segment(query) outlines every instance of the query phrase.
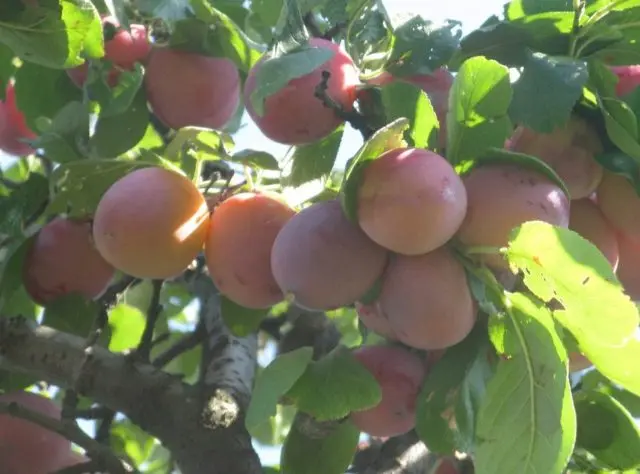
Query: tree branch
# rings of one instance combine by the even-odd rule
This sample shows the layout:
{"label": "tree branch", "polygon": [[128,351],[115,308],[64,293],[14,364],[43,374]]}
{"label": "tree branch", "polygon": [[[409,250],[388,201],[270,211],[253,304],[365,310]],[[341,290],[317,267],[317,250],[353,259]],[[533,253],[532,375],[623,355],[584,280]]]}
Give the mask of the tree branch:
{"label": "tree branch", "polygon": [[58,434],[71,441],[86,450],[88,455],[97,461],[100,465],[100,469],[106,469],[113,474],[125,474],[133,470],[127,469],[123,463],[113,454],[109,448],[97,442],[83,431],[75,423],[67,423],[33,411],[26,408],[14,402],[8,403],[0,402],[0,413],[5,413],[17,418],[20,418],[40,426]]}
{"label": "tree branch", "polygon": [[153,280],[152,287],[153,287],[151,299],[147,313],[145,328],[137,348],[131,355],[141,362],[149,362],[149,359],[153,344],[153,337],[157,321],[162,312],[162,307],[160,303],[161,292],[163,284],[163,280]]}
{"label": "tree branch", "polygon": [[409,433],[389,439],[381,445],[374,443],[369,447],[359,451],[354,458],[353,466],[350,472],[360,474],[421,474],[430,471],[438,461],[438,457],[429,453],[425,444],[421,442],[415,431],[410,431]]}
{"label": "tree branch", "polygon": [[153,365],[158,368],[162,368],[184,353],[187,352],[200,344],[206,339],[206,333],[202,324],[198,324],[194,331],[189,333],[167,349],[153,360]]}

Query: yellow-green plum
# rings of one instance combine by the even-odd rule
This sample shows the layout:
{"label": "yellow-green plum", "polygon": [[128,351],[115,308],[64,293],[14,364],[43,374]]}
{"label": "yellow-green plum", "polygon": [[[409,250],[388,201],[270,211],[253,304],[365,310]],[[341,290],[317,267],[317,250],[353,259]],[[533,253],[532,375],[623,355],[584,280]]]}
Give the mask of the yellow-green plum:
{"label": "yellow-green plum", "polygon": [[582,199],[571,202],[569,229],[574,231],[597,247],[610,263],[615,271],[618,265],[619,257],[619,248],[615,230],[602,213],[595,202],[589,199]]}
{"label": "yellow-green plum", "polygon": [[274,278],[285,295],[299,306],[311,310],[326,310],[335,309],[352,304],[361,299],[376,282],[383,272],[388,259],[388,251],[369,239],[359,227],[348,220],[343,211],[340,202],[334,199],[315,203],[299,212],[284,225],[275,240],[271,255],[271,266]]}
{"label": "yellow-green plum", "polygon": [[[507,245],[510,233],[516,227],[528,221],[542,221],[561,227],[568,227],[569,221],[570,201],[561,188],[544,175],[532,169],[512,164],[487,164],[476,167],[463,177],[468,197],[467,213],[457,235],[463,245],[501,248]],[[485,255],[482,260],[495,268],[509,268],[506,261],[501,255]]]}
{"label": "yellow-green plum", "polygon": [[397,148],[388,151],[366,165],[358,191],[358,217],[359,225],[370,238],[382,246],[394,252],[405,255],[418,255],[427,253],[445,244],[458,230],[466,214],[467,196],[464,184],[449,162],[441,156],[428,150],[412,148]]}
{"label": "yellow-green plum", "polygon": [[397,339],[408,346],[425,350],[436,350],[450,347],[463,340],[471,331],[475,323],[477,310],[469,288],[465,271],[462,265],[445,246],[426,254],[418,256],[396,256],[392,258],[383,276],[382,287],[378,300],[380,309],[388,321]]}
{"label": "yellow-green plum", "polygon": [[354,357],[372,374],[380,386],[382,395],[381,400],[377,405],[369,409],[352,412],[350,419],[357,428],[371,436],[382,437],[390,437],[400,435],[408,432],[415,427],[416,420],[415,415],[418,395],[426,375],[425,365],[419,356],[399,346],[383,345],[361,346],[353,352]]}
{"label": "yellow-green plum", "polygon": [[327,136],[344,122],[335,112],[314,95],[317,87],[321,82],[323,71],[328,71],[330,76],[326,93],[334,102],[345,110],[352,110],[356,95],[356,86],[360,83],[356,66],[344,49],[334,42],[320,38],[310,38],[309,47],[330,50],[335,54],[324,63],[308,74],[290,80],[284,88],[266,98],[263,103],[263,114],[258,114],[251,98],[258,85],[259,71],[269,58],[268,54],[264,56],[253,66],[248,75],[243,92],[244,101],[248,114],[266,137],[278,143],[293,145],[305,144],[317,141]]}
{"label": "yellow-green plum", "polygon": [[626,178],[621,175],[606,171],[604,176],[597,190],[597,199],[598,205],[605,216],[617,230],[623,233],[629,238],[640,241],[640,198],[631,184]]}

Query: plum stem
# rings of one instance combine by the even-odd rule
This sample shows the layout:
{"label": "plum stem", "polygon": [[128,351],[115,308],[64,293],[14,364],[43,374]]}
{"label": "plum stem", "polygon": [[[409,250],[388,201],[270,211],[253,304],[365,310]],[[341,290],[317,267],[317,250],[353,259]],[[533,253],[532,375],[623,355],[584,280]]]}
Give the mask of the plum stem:
{"label": "plum stem", "polygon": [[327,93],[328,88],[328,84],[331,74],[328,70],[322,70],[322,81],[316,86],[315,93],[315,97],[321,100],[326,107],[331,108],[338,117],[349,123],[352,127],[360,132],[364,140],[366,140],[372,136],[375,130],[374,130],[367,124],[365,116],[355,110],[347,111],[339,104],[334,101]]}
{"label": "plum stem", "polygon": [[163,368],[176,358],[192,349],[202,343],[205,339],[207,335],[203,324],[199,322],[194,331],[188,334],[179,340],[162,353],[155,358],[152,363],[156,368]]}

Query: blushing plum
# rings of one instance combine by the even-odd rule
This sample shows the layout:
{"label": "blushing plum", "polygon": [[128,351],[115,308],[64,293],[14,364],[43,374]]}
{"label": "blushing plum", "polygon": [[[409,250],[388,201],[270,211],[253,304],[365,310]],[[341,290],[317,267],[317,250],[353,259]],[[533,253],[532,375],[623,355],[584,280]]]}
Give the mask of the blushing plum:
{"label": "blushing plum", "polygon": [[240,95],[240,78],[238,70],[234,63],[226,58],[205,56],[190,52],[162,47],[154,47],[148,57],[144,82],[149,104],[158,118],[167,126],[174,129],[190,126],[196,126],[213,129],[221,129],[230,121],[239,105]]}
{"label": "blushing plum", "polygon": [[626,65],[624,66],[611,66],[610,69],[615,73],[618,78],[618,81],[616,85],[616,94],[619,96],[624,96],[634,91],[640,84],[640,65]]}
{"label": "blushing plum", "polygon": [[235,195],[216,206],[211,218],[208,235],[205,245],[205,253],[208,270],[219,291],[238,304],[250,308],[267,308],[281,301],[284,297],[271,272],[271,251],[278,233],[288,220],[295,215],[295,211],[276,195],[269,193],[252,193],[248,192]]}
{"label": "blushing plum", "polygon": [[382,312],[386,317],[398,340],[407,345],[418,349],[431,350],[445,349],[460,342],[471,332],[476,320],[477,309],[468,286],[467,278],[463,267],[447,247],[442,247],[427,254],[416,256],[397,256],[391,260],[383,276],[383,283],[379,298],[379,305]]}
{"label": "blushing plum", "polygon": [[102,257],[93,244],[91,226],[90,222],[85,220],[74,220],[57,217],[41,228],[28,250],[23,265],[23,280],[25,288],[33,300],[41,305],[45,305],[61,296],[72,293],[79,293],[90,299],[94,299],[102,295],[109,285],[115,273],[115,269]]}
{"label": "blushing plum", "polygon": [[[462,179],[467,190],[468,201],[467,214],[457,235],[460,241],[467,246],[479,246],[502,247],[506,246],[512,229],[528,221],[538,220],[562,227],[568,227],[569,219],[570,201],[559,186],[537,171],[511,164],[488,164],[476,167]],[[506,260],[498,255],[486,255],[483,261],[496,268],[508,268]]]}
{"label": "blushing plum", "polygon": [[619,257],[618,241],[615,230],[607,220],[596,204],[592,200],[588,199],[575,200],[571,204],[569,228],[579,234],[592,243],[598,248],[611,264],[614,272],[618,265]]}
{"label": "blushing plum", "polygon": [[640,302],[640,242],[631,239],[622,233],[618,233],[618,242],[620,253],[619,265],[617,269],[617,276],[625,291],[633,301]]}
{"label": "blushing plum", "polygon": [[244,102],[249,115],[265,136],[272,140],[282,144],[297,145],[315,142],[327,136],[343,122],[332,109],[326,107],[320,99],[315,96],[316,87],[321,83],[323,70],[331,74],[328,83],[327,95],[345,110],[352,110],[356,95],[356,87],[359,83],[358,71],[349,55],[337,44],[323,38],[311,38],[308,43],[311,47],[328,49],[334,52],[334,56],[312,72],[292,80],[283,88],[265,99],[263,114],[259,116],[252,103],[251,96],[258,86],[258,72],[269,56],[265,56],[253,66],[248,75],[244,89]]}
{"label": "blushing plum", "polygon": [[20,140],[25,139],[34,139],[38,136],[28,127],[24,114],[18,109],[14,83],[8,83],[5,92],[5,100],[0,102],[0,150],[11,155],[22,156],[33,154],[35,150],[27,144]]}
{"label": "blushing plum", "polygon": [[121,271],[136,277],[162,279],[173,277],[184,271],[202,249],[208,231],[209,211],[204,197],[190,180],[177,173],[163,168],[149,167],[131,172],[113,184],[101,198],[94,216],[93,233],[96,247],[105,260]]}
{"label": "blushing plum", "polygon": [[372,408],[360,411],[352,412],[350,419],[358,429],[372,436],[381,437],[391,437],[406,433],[415,427],[415,413],[419,391],[426,375],[425,367],[420,357],[401,347],[395,346],[378,345],[374,346],[363,346],[353,351],[356,359],[374,376],[381,388],[382,398],[379,404]]}
{"label": "blushing plum", "polygon": [[386,316],[381,310],[378,301],[370,304],[364,304],[356,301],[355,306],[356,311],[361,322],[366,328],[388,339],[393,340],[397,339],[391,325]]}
{"label": "blushing plum", "polygon": [[358,227],[347,219],[338,200],[330,200],[316,203],[302,210],[287,222],[278,235],[274,243],[271,256],[271,265],[274,277],[284,294],[301,307],[312,310],[325,310],[336,309],[353,303],[362,298],[382,274],[388,259],[388,252],[368,238]]}
{"label": "blushing plum", "polygon": [[621,175],[607,171],[600,185],[597,190],[597,202],[604,215],[615,228],[626,235],[629,238],[640,241],[640,198],[628,180]]}
{"label": "blushing plum", "polygon": [[451,165],[441,156],[428,150],[409,148],[398,148],[386,152],[376,160],[370,162],[364,170],[358,193],[358,218],[360,226],[369,237],[383,247],[403,255],[418,255],[427,253],[445,244],[458,230],[466,214],[467,196],[464,184]]}

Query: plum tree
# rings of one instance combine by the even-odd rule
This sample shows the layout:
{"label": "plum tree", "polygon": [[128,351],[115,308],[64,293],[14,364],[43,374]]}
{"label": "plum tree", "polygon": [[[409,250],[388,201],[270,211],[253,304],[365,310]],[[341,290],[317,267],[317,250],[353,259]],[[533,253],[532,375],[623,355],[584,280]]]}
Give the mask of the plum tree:
{"label": "plum tree", "polygon": [[283,295],[274,278],[271,269],[271,251],[275,240],[280,230],[295,213],[279,196],[271,193],[246,192],[235,195],[219,204],[215,209],[210,220],[208,236],[205,242],[205,254],[208,270],[219,291],[238,304],[250,308],[264,308],[272,306],[283,299]]}
{"label": "plum tree", "polygon": [[617,271],[617,276],[625,291],[634,301],[640,301],[640,242],[630,238],[623,233],[619,232],[618,237],[619,252],[620,256]]}
{"label": "plum tree", "polygon": [[467,196],[465,187],[461,179],[450,164],[441,156],[428,150],[411,148],[398,148],[386,152],[377,159],[370,162],[365,169],[358,192],[358,217],[359,225],[370,238],[385,248],[404,255],[417,255],[429,252],[445,244],[458,230],[466,214]]}
{"label": "plum tree", "polygon": [[511,138],[508,146],[511,150],[535,156],[545,162],[554,169],[565,183],[572,199],[580,199],[585,198],[595,191],[602,178],[603,172],[602,166],[595,160],[594,156],[603,150],[600,140],[593,126],[586,120],[573,115],[566,124],[556,128],[552,133],[540,133],[525,127],[519,127]]}
{"label": "plum tree", "polygon": [[308,43],[310,47],[327,49],[335,53],[332,57],[312,72],[289,81],[286,86],[264,100],[264,112],[258,115],[251,98],[258,84],[259,71],[270,56],[265,54],[250,70],[243,91],[244,102],[249,115],[265,136],[279,143],[293,145],[310,143],[324,138],[337,128],[343,121],[335,112],[315,96],[315,90],[322,81],[323,71],[328,71],[330,76],[326,93],[333,101],[345,110],[352,110],[356,95],[356,87],[359,83],[358,73],[353,61],[345,51],[337,44],[321,38],[311,38]]}
{"label": "plum tree", "polygon": [[105,260],[118,269],[135,277],[160,279],[172,277],[184,271],[202,249],[208,231],[209,215],[207,204],[204,197],[192,182],[180,174],[163,168],[151,167],[135,170],[114,183],[101,198],[94,215],[93,234],[96,247]]}
{"label": "plum tree", "polygon": [[640,240],[640,198],[633,187],[627,179],[621,175],[606,171],[601,183],[597,190],[597,199],[598,205],[606,217],[614,227],[629,237],[636,240]]}
{"label": "plum tree", "polygon": [[[6,414],[0,414],[0,460],[3,474],[49,474],[52,468],[61,464],[67,457],[71,448],[71,443],[65,438],[32,422]],[[14,403],[27,409],[58,420],[61,418],[61,409],[50,399],[27,391],[18,391],[0,395],[0,403]]]}
{"label": "plum tree", "polygon": [[108,287],[113,278],[115,270],[97,251],[92,240],[91,222],[84,220],[73,220],[60,217],[56,217],[40,229],[29,249],[23,265],[23,281],[25,288],[33,300],[41,305],[45,305],[61,296],[72,293],[79,293],[90,299],[98,298]]}
{"label": "plum tree", "polygon": [[186,51],[164,47],[154,46],[149,55],[147,61],[144,82],[149,103],[155,114],[166,126],[176,129],[188,126],[197,126],[215,129],[221,129],[230,121],[239,105],[240,95],[240,79],[238,69],[232,61],[226,58],[206,56]]}
{"label": "plum tree", "polygon": [[571,202],[569,228],[594,244],[603,254],[611,264],[614,270],[618,267],[619,254],[618,241],[615,230],[607,220],[602,213],[595,202],[589,199],[576,200]]}
{"label": "plum tree", "polygon": [[446,147],[446,118],[449,108],[449,96],[454,78],[450,71],[444,67],[440,67],[430,74],[418,74],[400,77],[395,77],[386,71],[368,81],[370,84],[382,86],[397,80],[407,82],[419,87],[428,95],[439,122],[439,132],[438,136],[440,148]]}
{"label": "plum tree", "polygon": [[372,241],[354,224],[347,219],[338,200],[329,200],[316,203],[304,209],[293,217],[283,226],[274,243],[271,256],[271,265],[274,277],[284,294],[298,305],[307,309],[324,310],[334,309],[352,304],[364,296],[382,274],[388,259],[388,252]]}
{"label": "plum tree", "polygon": [[375,302],[370,304],[365,304],[361,302],[355,302],[355,308],[360,321],[366,328],[384,337],[389,340],[397,340],[396,336],[390,322],[380,308],[379,303]]}
{"label": "plum tree", "polygon": [[418,394],[426,373],[425,367],[420,357],[399,346],[385,345],[363,346],[353,351],[354,357],[373,375],[380,386],[382,397],[380,402],[375,406],[366,410],[351,412],[350,420],[362,431],[372,436],[396,436],[407,432],[414,428],[416,422],[415,415]]}
{"label": "plum tree", "polygon": [[380,310],[385,316],[398,340],[407,345],[419,349],[432,350],[443,349],[454,345],[463,340],[471,331],[476,320],[477,309],[468,286],[465,270],[448,248],[442,247],[429,253],[418,256],[396,256],[392,258],[383,276],[382,285],[378,301]]}
{"label": "plum tree", "polygon": [[610,68],[616,75],[618,79],[616,86],[616,94],[619,96],[623,96],[628,94],[635,90],[640,84],[640,65],[624,65],[622,66],[611,66]]}
{"label": "plum tree", "polygon": [[[569,200],[560,187],[539,172],[523,167],[510,164],[489,164],[476,167],[463,178],[468,198],[467,213],[457,235],[461,243],[468,246],[504,247],[507,243],[512,229],[527,221],[538,220],[562,227],[568,227],[570,205]],[[484,262],[497,268],[507,268],[506,260],[497,255],[485,255]]]}
{"label": "plum tree", "polygon": [[8,83],[5,90],[5,100],[0,102],[0,150],[12,155],[19,156],[24,156],[34,153],[34,149],[22,140],[27,139],[34,140],[37,136],[28,126],[23,112],[18,109],[14,83]]}
{"label": "plum tree", "polygon": [[[147,36],[147,28],[140,24],[131,24],[129,30],[123,28],[115,17],[108,15],[102,18],[102,24],[105,31],[105,55],[103,59],[111,62],[112,66],[109,70],[107,77],[107,84],[112,87],[116,86],[122,70],[133,70],[136,62],[144,62],[151,50],[151,45]],[[89,69],[88,62],[66,71],[76,86],[82,87],[86,81]]]}

